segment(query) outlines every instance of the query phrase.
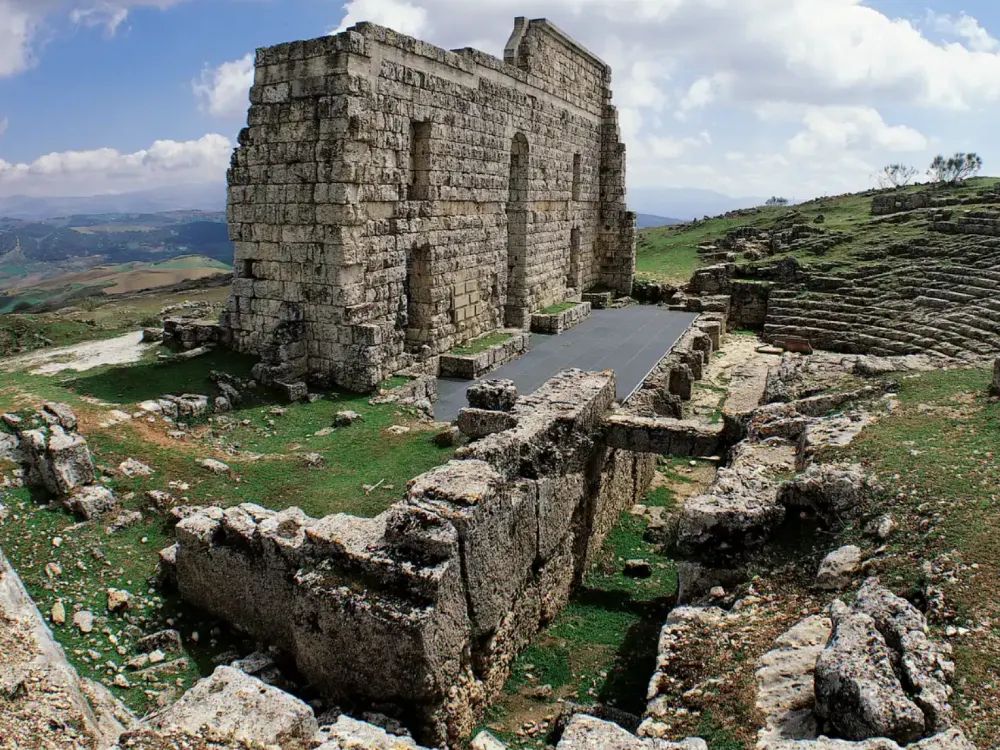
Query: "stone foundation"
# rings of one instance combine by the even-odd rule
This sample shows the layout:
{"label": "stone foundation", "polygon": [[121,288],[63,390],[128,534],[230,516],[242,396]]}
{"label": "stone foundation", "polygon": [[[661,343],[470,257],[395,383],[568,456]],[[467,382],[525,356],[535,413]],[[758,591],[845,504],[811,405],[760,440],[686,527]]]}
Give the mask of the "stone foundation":
{"label": "stone foundation", "polygon": [[493,346],[482,352],[470,355],[461,355],[450,353],[442,354],[439,359],[439,372],[441,377],[449,377],[474,380],[503,365],[521,356],[527,351],[529,334],[518,331],[512,333],[509,339]]}
{"label": "stone foundation", "polygon": [[278,514],[253,505],[204,509],[177,525],[176,579],[183,598],[288,651],[302,673],[319,691],[343,705],[390,704],[425,744],[441,745],[467,737],[485,708],[499,694],[514,659],[533,635],[560,611],[622,512],[640,499],[653,476],[654,457],[607,447],[599,428],[615,397],[614,372],[590,373],[572,370],[557,375],[531,396],[521,396],[507,416],[515,425],[459,449],[456,459],[410,481],[405,498],[376,518],[366,519],[339,514],[313,520],[294,507]]}
{"label": "stone foundation", "polygon": [[574,306],[555,314],[534,313],[531,317],[531,330],[538,333],[549,334],[558,334],[575,326],[590,316],[591,302],[582,302]]}
{"label": "stone foundation", "polygon": [[171,348],[182,351],[186,351],[205,346],[228,345],[230,339],[228,331],[215,322],[176,317],[165,319],[162,338],[163,344]]}

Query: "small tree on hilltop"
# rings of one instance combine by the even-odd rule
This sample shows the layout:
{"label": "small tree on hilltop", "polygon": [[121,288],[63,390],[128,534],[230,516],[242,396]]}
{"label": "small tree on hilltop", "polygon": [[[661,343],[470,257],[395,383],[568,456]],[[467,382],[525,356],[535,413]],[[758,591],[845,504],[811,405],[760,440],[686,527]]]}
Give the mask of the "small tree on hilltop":
{"label": "small tree on hilltop", "polygon": [[910,184],[918,173],[917,169],[911,166],[902,164],[888,164],[877,175],[877,180],[880,188],[887,188],[892,187],[899,188]]}
{"label": "small tree on hilltop", "polygon": [[784,206],[788,205],[788,198],[773,196],[765,201],[765,206]]}
{"label": "small tree on hilltop", "polygon": [[966,154],[958,153],[947,159],[941,155],[935,156],[928,170],[928,175],[935,181],[939,182],[958,183],[976,174],[982,167],[983,163],[982,158],[972,151]]}

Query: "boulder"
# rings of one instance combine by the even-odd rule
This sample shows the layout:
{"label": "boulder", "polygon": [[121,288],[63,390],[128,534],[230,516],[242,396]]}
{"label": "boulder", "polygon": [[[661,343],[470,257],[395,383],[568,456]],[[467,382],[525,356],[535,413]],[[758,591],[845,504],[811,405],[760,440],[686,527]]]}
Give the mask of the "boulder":
{"label": "boulder", "polygon": [[861,549],[853,545],[846,545],[829,553],[822,561],[819,568],[816,581],[818,587],[825,590],[840,591],[851,585],[855,576],[861,571],[863,561]]}
{"label": "boulder", "polygon": [[816,662],[815,677],[816,713],[835,733],[846,739],[858,741],[885,736],[903,745],[920,740],[925,728],[923,712],[907,695],[893,669],[893,655],[872,618],[867,614],[851,611],[838,602],[840,611],[834,614],[833,634]]}
{"label": "boulder", "polygon": [[75,430],[77,426],[77,418],[71,408],[66,403],[52,402],[45,402],[40,414],[45,421],[49,424],[56,424],[66,430],[71,431]]}
{"label": "boulder", "polygon": [[950,658],[951,650],[950,645],[933,643],[927,636],[927,624],[924,615],[906,600],[881,587],[877,578],[866,579],[860,590],[853,608],[872,617],[879,631],[891,647],[899,653],[899,663],[902,675],[913,695],[913,699],[926,715],[927,729],[931,731],[941,731],[949,727],[953,721],[952,711],[948,701],[952,692],[948,682],[953,678],[955,667]]}
{"label": "boulder", "polygon": [[129,478],[140,476],[148,476],[155,472],[153,469],[144,463],[133,458],[130,458],[125,461],[121,462],[118,467],[118,472]]}
{"label": "boulder", "polygon": [[834,525],[859,513],[870,492],[870,484],[858,466],[841,464],[821,464],[813,463],[801,474],[783,483],[779,489],[779,502],[788,509],[805,509],[813,512],[828,524]]}
{"label": "boulder", "polygon": [[224,736],[247,743],[282,746],[310,742],[319,728],[311,709],[302,701],[239,670],[221,665],[208,677],[198,682],[173,705],[147,718],[143,723],[155,731],[178,729],[194,734],[206,726]]}
{"label": "boulder", "polygon": [[198,465],[215,474],[224,474],[230,472],[230,467],[226,464],[215,459],[207,458],[197,460]]}
{"label": "boulder", "polygon": [[62,497],[68,496],[78,487],[92,483],[95,477],[95,471],[86,440],[77,433],[68,432],[59,425],[52,425],[48,432],[43,429],[30,430],[23,432],[21,444],[29,466],[28,477],[30,483],[42,485],[53,494]]}
{"label": "boulder", "polygon": [[327,740],[315,750],[351,750],[364,748],[366,750],[426,750],[422,746],[418,746],[411,738],[389,734],[382,728],[341,714],[327,732]]}
{"label": "boulder", "polygon": [[114,493],[106,487],[98,485],[88,485],[76,489],[73,493],[65,502],[66,507],[74,513],[86,520],[90,520],[98,516],[117,510],[118,506]]}

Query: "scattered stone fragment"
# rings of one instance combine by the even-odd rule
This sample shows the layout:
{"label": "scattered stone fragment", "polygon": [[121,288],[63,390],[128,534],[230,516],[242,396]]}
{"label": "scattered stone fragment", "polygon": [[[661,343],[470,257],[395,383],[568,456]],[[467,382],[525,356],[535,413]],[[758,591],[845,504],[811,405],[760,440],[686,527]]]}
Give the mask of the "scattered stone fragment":
{"label": "scattered stone fragment", "polygon": [[132,596],[128,591],[112,588],[107,589],[107,607],[109,611],[114,612],[122,611],[128,608],[132,598]]}
{"label": "scattered stone fragment", "polygon": [[838,591],[847,588],[852,582],[855,576],[861,571],[863,559],[861,550],[856,545],[846,545],[829,553],[822,561],[819,568],[816,581],[818,587],[825,590]]}
{"label": "scattered stone fragment", "polygon": [[334,420],[334,425],[338,427],[342,427],[351,425],[354,422],[362,419],[362,415],[354,411],[348,411],[340,411],[336,413]]}
{"label": "scattered stone fragment", "polygon": [[898,528],[898,525],[890,514],[883,514],[867,524],[865,528],[865,533],[884,541]]}
{"label": "scattered stone fragment", "polygon": [[66,621],[66,611],[62,600],[57,600],[52,608],[50,617],[52,622],[57,625],[64,625]]}
{"label": "scattered stone fragment", "polygon": [[170,707],[147,718],[146,722],[151,728],[159,730],[175,727],[193,733],[206,726],[220,734],[242,742],[285,747],[300,743],[308,747],[318,729],[312,710],[300,700],[236,669],[220,665],[210,677],[200,681]]}
{"label": "scattered stone fragment", "polygon": [[318,453],[312,452],[314,453],[307,453],[303,455],[303,460],[308,467],[312,468],[320,468],[325,465],[326,461],[325,457]]}
{"label": "scattered stone fragment", "polygon": [[226,464],[215,459],[207,458],[203,459],[199,459],[196,463],[214,474],[224,474],[230,472],[230,467]]}
{"label": "scattered stone fragment", "polygon": [[134,525],[142,520],[142,512],[131,510],[120,512],[106,529],[106,533],[110,535]]}
{"label": "scattered stone fragment", "polygon": [[81,633],[87,634],[93,632],[94,622],[94,616],[90,611],[82,610],[75,613],[72,619],[73,625],[77,627]]}
{"label": "scattered stone fragment", "polygon": [[470,747],[474,750],[507,750],[506,746],[492,735],[488,730],[482,730],[471,740]]}
{"label": "scattered stone fragment", "polygon": [[166,508],[172,505],[174,501],[174,497],[169,493],[163,490],[149,490],[145,492],[145,497],[149,500],[153,507],[160,509]]}
{"label": "scattered stone fragment", "polygon": [[89,520],[101,515],[117,510],[118,504],[113,492],[106,487],[98,485],[89,485],[75,489],[74,493],[64,502],[67,508],[84,519]]}
{"label": "scattered stone fragment", "polygon": [[394,435],[401,435],[410,432],[410,428],[408,426],[398,425],[394,425],[387,428],[386,427],[386,431]]}
{"label": "scattered stone fragment", "polygon": [[133,458],[129,458],[118,465],[118,471],[127,477],[148,476],[155,472],[153,469],[144,463]]}
{"label": "scattered stone fragment", "polygon": [[634,578],[649,578],[652,574],[652,566],[647,560],[639,559],[629,559],[624,562],[623,575]]}

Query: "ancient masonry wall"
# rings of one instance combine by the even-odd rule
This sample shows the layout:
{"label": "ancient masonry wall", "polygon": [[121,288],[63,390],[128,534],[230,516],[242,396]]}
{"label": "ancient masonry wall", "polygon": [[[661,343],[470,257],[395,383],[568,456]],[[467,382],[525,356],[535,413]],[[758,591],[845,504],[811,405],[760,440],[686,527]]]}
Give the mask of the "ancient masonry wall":
{"label": "ancient masonry wall", "polygon": [[437,746],[467,738],[487,705],[499,695],[513,660],[532,636],[558,613],[624,509],[638,502],[653,476],[654,460],[650,455],[610,449],[603,443],[601,423],[615,398],[615,373],[572,370],[559,374],[532,395],[520,397],[509,413],[514,425],[461,448],[456,459],[410,481],[405,498],[376,518],[366,519],[339,514],[316,520],[293,508],[277,514],[252,505],[204,509],[177,525],[177,544],[163,555],[174,562],[177,582],[183,598],[288,651],[307,680],[346,708],[377,704],[380,711],[396,714],[416,731],[420,741]]}
{"label": "ancient masonry wall", "polygon": [[634,271],[634,216],[624,205],[625,155],[611,98],[609,67],[546,20],[517,19],[502,61],[470,48],[450,52],[365,22],[340,34],[258,50],[247,128],[241,131],[229,174],[228,218],[235,247],[235,274],[226,318],[236,349],[263,357],[262,378],[289,381],[307,375],[363,391],[399,369],[505,326],[526,327],[531,313],[595,285],[629,294]]}

